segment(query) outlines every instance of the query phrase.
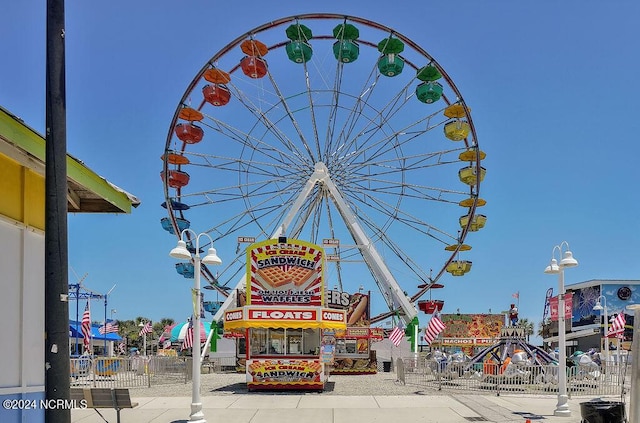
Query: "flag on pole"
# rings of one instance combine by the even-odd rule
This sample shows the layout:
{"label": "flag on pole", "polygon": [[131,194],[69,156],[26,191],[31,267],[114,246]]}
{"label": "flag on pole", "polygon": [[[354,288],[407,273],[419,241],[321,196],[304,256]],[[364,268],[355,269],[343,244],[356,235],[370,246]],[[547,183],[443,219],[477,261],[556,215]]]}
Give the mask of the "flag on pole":
{"label": "flag on pole", "polygon": [[438,314],[434,314],[431,318],[426,328],[425,327],[425,332],[424,339],[427,344],[430,344],[437,336],[440,333],[445,329],[445,326]]}
{"label": "flag on pole", "polygon": [[620,312],[612,321],[609,332],[607,337],[612,337],[621,336],[624,332],[626,321],[624,312]]}
{"label": "flag on pole", "polygon": [[151,322],[148,321],[139,332],[139,336],[143,336],[145,334],[154,332],[152,327]]}
{"label": "flag on pole", "polygon": [[404,328],[401,320],[399,320],[398,325],[394,327],[392,331],[389,336],[389,340],[391,341],[394,346],[398,347],[402,341],[404,337],[405,333],[404,332]]}
{"label": "flag on pole", "polygon": [[193,332],[193,323],[190,319],[189,324],[181,348],[182,350],[192,348],[194,339]]}
{"label": "flag on pole", "polygon": [[519,291],[517,292],[512,294],[512,297],[518,299],[519,299]]}
{"label": "flag on pole", "polygon": [[91,319],[90,315],[89,302],[87,301],[83,315],[81,324],[81,328],[83,335],[83,342],[85,350],[88,350],[90,346],[91,332]]}
{"label": "flag on pole", "polygon": [[99,331],[100,334],[113,333],[118,333],[119,329],[119,326],[117,322],[109,321],[107,321],[105,325],[100,326]]}
{"label": "flag on pole", "polygon": [[124,355],[126,352],[126,343],[124,342],[122,342],[118,344],[119,353],[122,355]]}

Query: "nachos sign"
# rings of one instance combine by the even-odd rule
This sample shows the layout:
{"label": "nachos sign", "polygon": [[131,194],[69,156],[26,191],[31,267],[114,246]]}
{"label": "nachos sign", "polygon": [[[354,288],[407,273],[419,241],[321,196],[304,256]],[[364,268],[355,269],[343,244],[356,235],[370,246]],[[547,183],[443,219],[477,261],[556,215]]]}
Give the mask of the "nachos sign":
{"label": "nachos sign", "polygon": [[325,257],[323,247],[303,241],[291,239],[281,243],[278,239],[271,239],[251,245],[247,252],[247,290],[248,294],[247,303],[251,305],[290,305],[323,306],[323,274]]}

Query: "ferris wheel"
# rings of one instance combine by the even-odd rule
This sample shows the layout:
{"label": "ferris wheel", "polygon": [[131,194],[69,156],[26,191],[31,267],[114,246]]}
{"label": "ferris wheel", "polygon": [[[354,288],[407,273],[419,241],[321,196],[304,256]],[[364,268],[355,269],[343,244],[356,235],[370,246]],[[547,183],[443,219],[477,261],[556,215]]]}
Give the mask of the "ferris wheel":
{"label": "ferris wheel", "polygon": [[[443,67],[420,46],[395,30],[359,17],[329,14],[306,14],[273,21],[246,32],[222,48],[198,71],[178,103],[166,140],[161,173],[168,215],[161,223],[168,232],[177,235],[190,226],[211,236],[224,263],[215,273],[203,266],[203,276],[228,302],[245,280],[245,248],[252,242],[281,237],[300,239],[324,246],[326,255],[325,279],[328,289],[371,291],[372,323],[400,312],[408,320],[416,316],[415,302],[431,288],[443,285],[442,276],[462,276],[471,270],[470,246],[464,242],[469,233],[483,228],[487,218],[475,210],[486,202],[478,196],[485,173],[469,106]],[[182,276],[193,277],[193,265],[177,265]]]}

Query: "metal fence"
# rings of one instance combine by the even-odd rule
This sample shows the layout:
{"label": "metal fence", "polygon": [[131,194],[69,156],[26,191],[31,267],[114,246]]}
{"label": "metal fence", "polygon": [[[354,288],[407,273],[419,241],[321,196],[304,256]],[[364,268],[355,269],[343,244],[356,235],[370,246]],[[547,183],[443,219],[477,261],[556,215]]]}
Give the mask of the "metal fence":
{"label": "metal fence", "polygon": [[153,385],[175,383],[187,383],[191,378],[191,358],[181,357],[141,356],[119,358],[112,357],[86,357],[72,358],[70,363],[71,387],[120,387],[124,388],[135,387],[149,387]]}
{"label": "metal fence", "polygon": [[[398,358],[395,364],[395,369],[399,382],[437,390],[472,391],[490,393],[497,395],[501,393],[519,393],[548,395],[558,393],[558,365],[518,365],[502,366],[492,363],[479,363],[475,364],[450,362],[439,362],[434,359]],[[621,396],[630,390],[630,365],[609,363],[605,365],[576,366],[566,367],[567,377],[567,390],[569,396],[593,395],[606,396]]]}

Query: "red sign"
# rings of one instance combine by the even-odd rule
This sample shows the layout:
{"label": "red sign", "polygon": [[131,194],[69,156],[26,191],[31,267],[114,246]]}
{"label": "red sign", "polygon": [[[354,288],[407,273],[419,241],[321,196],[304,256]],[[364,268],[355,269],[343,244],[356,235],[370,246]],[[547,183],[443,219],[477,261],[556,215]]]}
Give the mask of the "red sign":
{"label": "red sign", "polygon": [[248,318],[252,320],[304,320],[313,321],[317,320],[316,309],[285,309],[281,310],[265,309],[248,309]]}
{"label": "red sign", "polygon": [[[565,320],[572,320],[572,310],[573,306],[572,301],[572,293],[567,293],[564,295],[565,307]],[[551,315],[551,321],[558,321],[558,297],[557,296],[549,298],[549,302]]]}

